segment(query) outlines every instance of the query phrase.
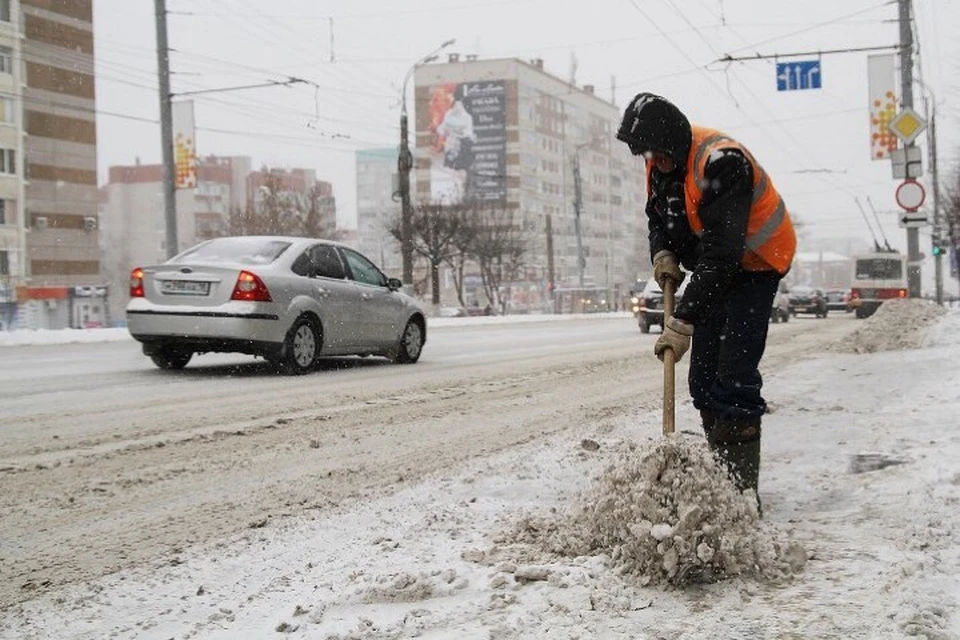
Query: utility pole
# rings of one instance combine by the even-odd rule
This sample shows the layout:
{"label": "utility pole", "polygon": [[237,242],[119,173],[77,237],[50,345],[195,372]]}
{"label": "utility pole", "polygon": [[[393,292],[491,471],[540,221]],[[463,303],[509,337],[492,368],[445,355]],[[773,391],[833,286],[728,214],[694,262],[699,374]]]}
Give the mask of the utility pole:
{"label": "utility pole", "polygon": [[163,151],[163,208],[166,233],[167,257],[171,258],[178,253],[177,232],[177,188],[174,178],[176,170],[173,155],[173,113],[170,107],[170,50],[167,45],[167,0],[153,0],[153,5],[156,16],[157,38],[157,72],[160,77],[160,145]]}
{"label": "utility pole", "polygon": [[410,199],[410,173],[413,166],[413,158],[409,149],[408,132],[408,122],[406,92],[407,84],[414,73],[418,65],[425,64],[437,59],[439,53],[456,42],[455,38],[444,42],[436,49],[413,64],[407,72],[404,78],[401,91],[400,144],[398,164],[399,189],[401,200],[401,240],[402,284],[412,286],[413,282],[413,266],[412,209]]}
{"label": "utility pole", "polygon": [[546,245],[548,290],[549,296],[554,312],[556,312],[555,295],[555,286],[556,288],[554,256],[552,220],[551,215],[547,214],[545,218]]}
{"label": "utility pole", "polygon": [[156,41],[158,65],[162,156],[163,170],[163,189],[165,220],[165,232],[166,252],[168,259],[178,254],[178,244],[175,177],[175,163],[173,145],[173,135],[167,26],[166,0],[154,0],[155,8]]}
{"label": "utility pole", "polygon": [[580,167],[579,152],[581,147],[578,146],[575,151],[573,172],[574,176],[574,201],[575,229],[577,244],[579,287],[584,289],[584,281],[585,259],[583,249],[581,223],[582,201],[582,191]]}
{"label": "utility pole", "polygon": [[[913,108],[913,38],[910,17],[911,0],[898,0],[899,12],[901,78],[901,108]],[[921,276],[919,238],[919,228],[907,228],[908,285],[909,297],[918,299],[921,295]],[[913,147],[913,142],[904,144],[905,147]]]}
{"label": "utility pole", "polygon": [[404,285],[412,285],[413,279],[412,214],[410,196],[410,172],[412,165],[412,156],[409,150],[408,133],[408,120],[405,96],[404,97],[400,120],[400,149],[398,161],[399,185],[401,200],[401,241],[402,281]]}
{"label": "utility pole", "polygon": [[[940,204],[940,197],[937,168],[936,127],[936,106],[934,97],[930,120],[930,129],[928,133],[929,159],[931,174],[933,197],[933,243],[940,247],[943,246],[943,236],[941,227]],[[943,305],[943,275],[942,252],[938,252],[934,257],[935,275],[935,292],[937,305]]]}

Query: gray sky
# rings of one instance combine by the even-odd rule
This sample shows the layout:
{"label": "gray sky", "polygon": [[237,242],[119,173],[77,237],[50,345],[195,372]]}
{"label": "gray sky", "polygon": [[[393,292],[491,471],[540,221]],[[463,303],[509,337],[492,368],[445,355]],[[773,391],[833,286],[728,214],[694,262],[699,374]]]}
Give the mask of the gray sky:
{"label": "gray sky", "polygon": [[[747,145],[772,176],[792,211],[807,223],[809,237],[859,237],[867,231],[853,198],[871,196],[892,244],[903,247],[905,233],[897,227],[890,162],[869,160],[866,52],[822,56],[823,90],[777,92],[774,60],[710,65],[722,55],[779,54],[897,44],[897,4],[876,0],[773,2],[766,0],[445,0],[272,0],[168,0],[174,92],[225,87],[300,76],[318,85],[231,92],[195,97],[199,153],[251,155],[255,164],[313,167],[334,185],[339,207],[350,225],[355,207],[354,149],[397,145],[400,83],[410,64],[451,37],[458,41],[449,51],[484,57],[544,58],[547,71],[568,78],[575,55],[577,84],[592,84],[607,98],[615,77],[620,108],[639,90],[655,91],[673,100],[694,122],[726,131]],[[95,0],[99,163],[103,182],[109,165],[160,161],[158,124],[111,114],[154,120],[158,117],[153,1]],[[922,78],[938,98],[938,139],[943,177],[955,170],[960,153],[960,80],[960,40],[951,37],[960,23],[960,1],[914,0]],[[921,250],[929,252],[929,231],[921,231]]]}

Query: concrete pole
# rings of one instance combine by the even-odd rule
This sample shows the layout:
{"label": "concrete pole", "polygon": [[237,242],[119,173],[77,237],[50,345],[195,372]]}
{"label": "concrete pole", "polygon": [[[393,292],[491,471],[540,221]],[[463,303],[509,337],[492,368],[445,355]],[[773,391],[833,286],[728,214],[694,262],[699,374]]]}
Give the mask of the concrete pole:
{"label": "concrete pole", "polygon": [[[901,104],[902,108],[913,107],[913,63],[912,59],[913,37],[910,18],[911,0],[898,0],[899,13],[901,77]],[[907,237],[908,281],[909,297],[918,299],[921,295],[921,274],[919,240],[919,229],[915,228],[906,229]],[[913,143],[905,144],[905,147],[912,147]]]}
{"label": "concrete pole", "polygon": [[409,286],[413,284],[412,216],[412,211],[410,197],[410,172],[412,164],[412,158],[409,150],[408,131],[408,118],[405,106],[406,98],[404,91],[403,104],[400,120],[400,150],[398,162],[399,188],[401,199],[401,241],[402,283]]}
{"label": "concrete pole", "polygon": [[584,255],[583,249],[581,216],[582,210],[582,190],[579,155],[580,147],[578,146],[575,151],[574,158],[574,201],[575,229],[577,244],[577,254],[578,266],[579,288],[584,289],[585,276],[584,274],[586,261]]}
{"label": "concrete pole", "polygon": [[158,65],[161,136],[163,171],[163,188],[165,224],[166,257],[170,258],[178,254],[178,244],[175,175],[175,162],[173,144],[173,135],[168,43],[165,0],[154,0],[155,8],[156,41]]}

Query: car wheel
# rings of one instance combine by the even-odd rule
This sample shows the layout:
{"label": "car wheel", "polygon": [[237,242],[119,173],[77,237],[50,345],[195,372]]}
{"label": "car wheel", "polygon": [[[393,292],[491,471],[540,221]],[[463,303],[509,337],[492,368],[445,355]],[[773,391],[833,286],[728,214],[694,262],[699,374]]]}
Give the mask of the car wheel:
{"label": "car wheel", "polygon": [[293,325],[287,334],[280,359],[280,366],[285,373],[292,375],[301,375],[310,371],[314,368],[321,349],[322,340],[320,332],[314,321],[302,315]]}
{"label": "car wheel", "polygon": [[186,366],[193,356],[193,352],[176,350],[168,347],[160,349],[151,354],[150,357],[156,366],[161,369],[168,370],[181,370]]}
{"label": "car wheel", "polygon": [[423,331],[421,326],[415,319],[409,319],[401,336],[395,357],[393,358],[394,362],[401,364],[412,364],[418,361],[422,351],[423,343]]}
{"label": "car wheel", "polygon": [[643,316],[639,316],[638,323],[641,332],[645,334],[650,333],[650,324],[648,320]]}

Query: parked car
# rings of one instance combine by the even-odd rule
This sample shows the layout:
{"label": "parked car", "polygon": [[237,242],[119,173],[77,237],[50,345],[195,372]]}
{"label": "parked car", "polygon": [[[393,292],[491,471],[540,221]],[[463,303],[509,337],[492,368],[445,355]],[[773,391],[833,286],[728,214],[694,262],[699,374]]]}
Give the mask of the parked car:
{"label": "parked car", "polygon": [[849,304],[849,291],[841,289],[830,289],[825,291],[825,295],[827,302],[827,311],[841,311],[846,312],[853,311]]}
{"label": "parked car", "polygon": [[[639,327],[642,333],[649,333],[651,325],[659,325],[663,330],[664,318],[663,293],[660,287],[652,277],[643,284],[642,289],[634,289],[631,301],[634,312],[638,320]],[[675,304],[679,302],[689,279],[685,279],[675,296]]]}
{"label": "parked car", "polygon": [[796,286],[790,289],[789,298],[789,303],[791,314],[795,316],[801,313],[808,314],[813,314],[819,318],[823,318],[827,317],[827,303],[826,298],[822,290],[806,286]]}
{"label": "parked car", "polygon": [[781,281],[773,301],[771,312],[771,321],[775,323],[782,322],[788,322],[791,314],[789,295],[789,291],[785,283]]}
{"label": "parked car", "polygon": [[164,369],[182,369],[197,352],[236,352],[262,356],[290,374],[302,374],[312,369],[320,356],[337,355],[384,356],[400,364],[417,362],[427,337],[426,315],[414,299],[401,291],[401,281],[387,277],[368,258],[348,247],[326,240],[277,236],[221,237],[203,242],[161,264],[134,268],[130,281],[130,299],[126,312],[129,331],[157,366]]}

